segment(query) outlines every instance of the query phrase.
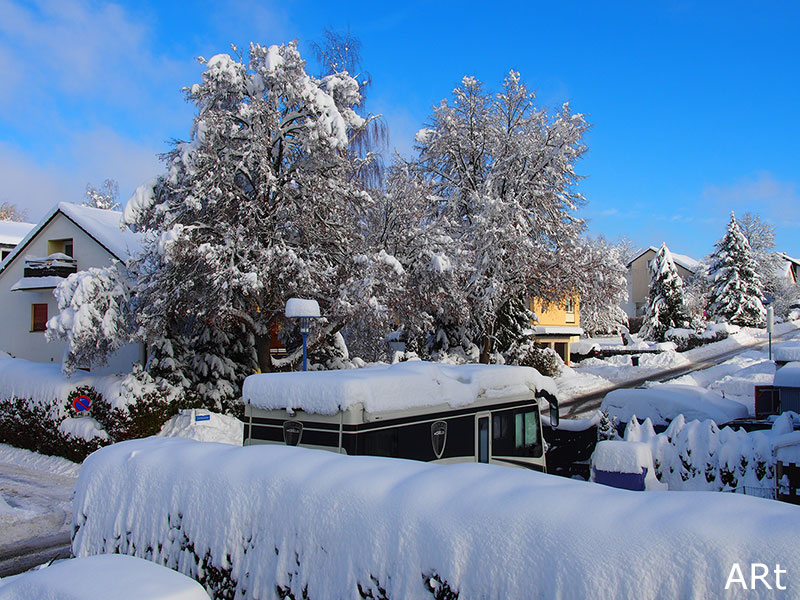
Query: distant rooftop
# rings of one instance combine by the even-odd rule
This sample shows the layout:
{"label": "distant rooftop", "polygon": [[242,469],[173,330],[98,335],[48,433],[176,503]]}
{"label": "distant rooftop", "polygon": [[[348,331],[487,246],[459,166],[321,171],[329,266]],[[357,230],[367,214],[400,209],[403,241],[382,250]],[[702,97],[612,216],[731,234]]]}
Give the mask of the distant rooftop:
{"label": "distant rooftop", "polygon": [[11,245],[17,245],[35,226],[35,224],[11,221],[0,221],[0,244]]}
{"label": "distant rooftop", "polygon": [[[676,253],[670,250],[674,262],[693,273],[696,272],[700,265],[699,261],[689,256]],[[651,250],[656,253],[658,252],[658,248],[651,246],[637,253],[627,264],[628,266],[647,252]]]}

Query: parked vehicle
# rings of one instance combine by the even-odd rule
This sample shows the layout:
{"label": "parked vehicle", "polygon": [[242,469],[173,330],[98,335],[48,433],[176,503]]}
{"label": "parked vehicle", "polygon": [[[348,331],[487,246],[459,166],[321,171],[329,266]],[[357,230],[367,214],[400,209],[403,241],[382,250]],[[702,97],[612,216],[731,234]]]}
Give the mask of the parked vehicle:
{"label": "parked vehicle", "polygon": [[546,471],[539,400],[549,403],[552,426],[558,424],[558,404],[553,381],[530,368],[493,365],[445,365],[415,361],[405,363],[354,370],[260,374],[248,377],[244,385],[245,417],[244,444],[278,443],[330,450],[351,455],[374,455],[445,463],[476,462],[501,464]]}

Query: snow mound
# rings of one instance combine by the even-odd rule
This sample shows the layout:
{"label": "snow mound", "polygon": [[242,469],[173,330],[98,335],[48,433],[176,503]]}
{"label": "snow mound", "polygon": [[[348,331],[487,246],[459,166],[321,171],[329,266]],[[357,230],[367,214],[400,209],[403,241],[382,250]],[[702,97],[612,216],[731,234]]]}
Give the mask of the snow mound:
{"label": "snow mound", "polygon": [[77,478],[80,471],[81,465],[60,457],[50,456],[40,454],[24,449],[17,448],[6,444],[0,444],[0,463],[3,463],[35,470],[43,471],[50,474]]}
{"label": "snow mound", "polygon": [[373,413],[444,404],[454,407],[469,405],[479,399],[533,393],[543,389],[555,396],[558,391],[553,381],[529,367],[493,365],[449,365],[420,361],[410,361],[389,365],[381,365],[359,369],[327,371],[258,374],[247,377],[243,389],[243,402],[264,409],[302,410],[309,413],[331,415],[361,402],[366,411]]}
{"label": "snow mound", "polygon": [[723,424],[735,419],[748,416],[748,409],[741,403],[726,399],[720,393],[687,385],[675,384],[661,384],[649,388],[621,389],[615,390],[606,395],[601,405],[601,410],[625,423],[630,421],[632,416],[636,415],[641,419],[650,418],[654,425],[665,425],[682,413],[687,421],[696,420],[702,421],[709,419],[718,424]]}
{"label": "snow mound", "polygon": [[[387,598],[427,598],[430,581],[446,583],[463,598],[531,598],[576,598],[603,597],[614,598],[685,598],[718,597],[733,562],[779,563],[790,572],[800,572],[800,507],[732,494],[641,494],[513,468],[476,464],[442,465],[376,457],[350,457],[323,451],[274,445],[239,447],[156,437],[120,443],[98,450],[86,459],[77,485],[73,511],[75,530],[72,549],[77,557],[113,552],[137,554],[195,577],[224,569],[228,598],[272,598],[278,588],[299,598],[357,598],[360,588],[378,598],[377,586],[383,587]],[[761,589],[748,593],[753,597],[773,597]]]}
{"label": "snow mound", "polygon": [[210,600],[200,584],[186,576],[148,561],[124,555],[102,555],[61,561],[50,566],[27,572],[15,577],[7,582],[0,580],[0,600],[30,600],[34,598],[42,600],[138,600]]}
{"label": "snow mound", "polygon": [[217,442],[241,446],[243,442],[243,423],[234,417],[211,412],[203,409],[186,409],[165,423],[158,435],[164,437],[177,437],[190,439],[203,442]]}
{"label": "snow mound", "polygon": [[88,441],[98,438],[102,440],[108,440],[109,436],[95,419],[87,416],[77,418],[69,417],[61,422],[58,427],[59,431],[65,434]]}

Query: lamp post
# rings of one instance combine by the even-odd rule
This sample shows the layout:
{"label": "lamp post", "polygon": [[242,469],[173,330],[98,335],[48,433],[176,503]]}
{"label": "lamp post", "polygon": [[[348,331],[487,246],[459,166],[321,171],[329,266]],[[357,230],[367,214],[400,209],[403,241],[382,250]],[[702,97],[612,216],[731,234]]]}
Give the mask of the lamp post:
{"label": "lamp post", "polygon": [[303,371],[307,371],[307,337],[310,331],[311,324],[311,320],[320,317],[320,310],[317,301],[313,300],[297,298],[291,298],[286,302],[285,315],[288,318],[294,318],[299,319],[300,330],[303,342]]}

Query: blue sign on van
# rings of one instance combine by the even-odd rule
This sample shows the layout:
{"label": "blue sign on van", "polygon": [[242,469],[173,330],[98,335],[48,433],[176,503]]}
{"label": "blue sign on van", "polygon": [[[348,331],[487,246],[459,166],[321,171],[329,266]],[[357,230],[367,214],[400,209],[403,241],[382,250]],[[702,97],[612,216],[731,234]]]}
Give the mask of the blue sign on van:
{"label": "blue sign on van", "polygon": [[195,420],[196,422],[201,421],[209,421],[210,419],[210,415],[196,415]]}

